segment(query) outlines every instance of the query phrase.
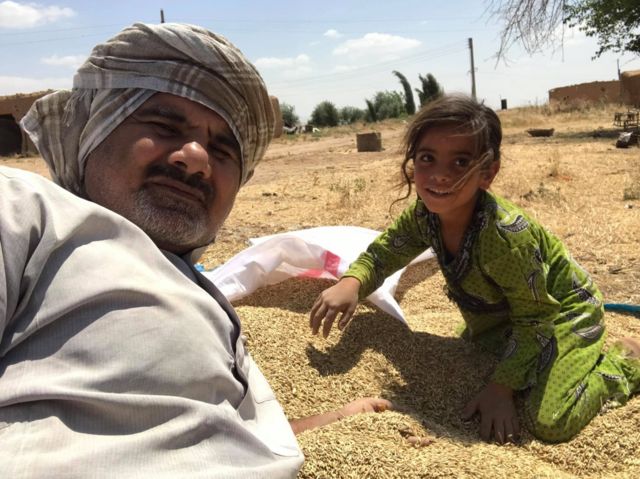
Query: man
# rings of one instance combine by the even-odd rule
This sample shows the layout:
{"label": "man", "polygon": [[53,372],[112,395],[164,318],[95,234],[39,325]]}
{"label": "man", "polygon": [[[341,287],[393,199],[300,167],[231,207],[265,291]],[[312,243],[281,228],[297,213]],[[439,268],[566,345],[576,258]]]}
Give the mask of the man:
{"label": "man", "polygon": [[74,91],[60,91],[39,100],[23,120],[23,127],[33,139],[59,187],[36,175],[0,167],[0,463],[3,477],[294,477],[303,460],[293,433],[331,422],[351,413],[388,409],[389,402],[373,399],[357,400],[336,411],[292,422],[291,429],[265,378],[246,352],[238,318],[224,297],[193,268],[192,260],[212,241],[231,209],[239,188],[249,179],[273,135],[274,115],[265,86],[253,66],[225,39],[199,27],[174,24],[150,25],[136,24],[96,48],[74,78]]}

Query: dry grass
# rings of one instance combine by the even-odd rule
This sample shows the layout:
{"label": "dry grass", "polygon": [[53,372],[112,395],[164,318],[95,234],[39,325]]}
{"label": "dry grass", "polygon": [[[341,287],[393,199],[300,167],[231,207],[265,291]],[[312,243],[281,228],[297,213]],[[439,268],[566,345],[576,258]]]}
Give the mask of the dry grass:
{"label": "dry grass", "polygon": [[[462,317],[442,293],[443,279],[433,262],[410,268],[401,280],[397,295],[411,329],[368,305],[361,305],[353,322],[342,335],[334,331],[328,340],[311,336],[307,316],[315,297],[331,282],[315,280],[291,280],[261,290],[235,304],[249,338],[249,346],[290,418],[335,408],[359,396],[380,395],[393,400],[403,411],[352,417],[320,430],[307,431],[299,437],[306,459],[300,478],[546,477],[640,478],[640,397],[596,417],[577,438],[563,445],[548,445],[525,435],[522,445],[501,447],[478,441],[477,424],[460,421],[459,412],[470,396],[480,389],[496,361],[454,335]],[[591,131],[610,128],[615,107],[557,112],[541,107],[500,112],[505,126],[504,161],[493,190],[517,203],[564,240],[576,259],[591,273],[609,302],[640,303],[640,148],[615,149],[613,139],[590,137]],[[389,211],[389,205],[397,196],[398,145],[405,126],[401,121],[374,126],[382,135],[384,151],[377,153],[356,153],[354,130],[324,131],[317,137],[282,138],[274,143],[252,181],[240,192],[236,206],[215,244],[207,252],[203,260],[208,267],[222,263],[247,245],[247,238],[314,226],[348,224],[383,229],[405,203],[401,202]],[[640,337],[640,318],[608,313],[609,341],[628,334]],[[406,428],[435,441],[422,449],[410,446],[399,431]],[[530,138],[524,131],[533,127],[554,127],[556,132],[551,138]],[[357,131],[372,129],[361,125]]]}

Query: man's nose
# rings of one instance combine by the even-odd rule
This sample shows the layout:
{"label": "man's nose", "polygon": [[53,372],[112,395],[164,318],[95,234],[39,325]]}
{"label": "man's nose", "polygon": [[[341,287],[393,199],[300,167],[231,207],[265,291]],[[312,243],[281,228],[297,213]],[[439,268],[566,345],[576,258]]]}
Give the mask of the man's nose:
{"label": "man's nose", "polygon": [[169,162],[178,167],[190,176],[194,174],[198,174],[207,179],[211,173],[211,166],[209,160],[209,154],[206,148],[198,141],[187,141],[178,149],[173,152],[169,157]]}

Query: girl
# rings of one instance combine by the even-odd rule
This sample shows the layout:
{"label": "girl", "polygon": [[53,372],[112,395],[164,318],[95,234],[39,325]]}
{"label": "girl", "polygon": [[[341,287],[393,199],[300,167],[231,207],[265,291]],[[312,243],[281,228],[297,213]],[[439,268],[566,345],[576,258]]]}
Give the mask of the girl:
{"label": "girl", "polygon": [[468,418],[477,412],[481,415],[480,435],[485,440],[512,441],[519,436],[520,426],[513,398],[514,391],[526,391],[524,418],[530,432],[540,439],[552,442],[566,441],[583,428],[598,412],[606,401],[624,402],[640,385],[640,342],[627,337],[605,354],[602,350],[605,341],[602,295],[589,276],[574,260],[561,242],[513,204],[487,191],[500,168],[501,123],[494,111],[470,98],[459,96],[447,96],[429,104],[416,115],[405,137],[406,152],[401,170],[410,194],[414,184],[419,197],[357,259],[337,284],[321,293],[311,309],[310,322],[314,335],[322,328],[326,338],[337,315],[342,314],[338,325],[341,330],[347,325],[359,301],[379,287],[386,277],[407,264],[426,248],[433,247],[446,282],[448,296],[459,307],[466,324],[463,336],[488,345],[501,341],[502,355],[489,383],[464,409],[463,415]]}

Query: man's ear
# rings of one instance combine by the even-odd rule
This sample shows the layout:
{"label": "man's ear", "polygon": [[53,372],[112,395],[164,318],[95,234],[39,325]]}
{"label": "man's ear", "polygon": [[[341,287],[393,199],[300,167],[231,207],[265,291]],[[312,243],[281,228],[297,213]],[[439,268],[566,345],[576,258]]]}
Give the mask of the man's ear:
{"label": "man's ear", "polygon": [[491,163],[487,169],[482,171],[482,174],[480,187],[485,190],[488,190],[500,169],[500,160],[491,162]]}

